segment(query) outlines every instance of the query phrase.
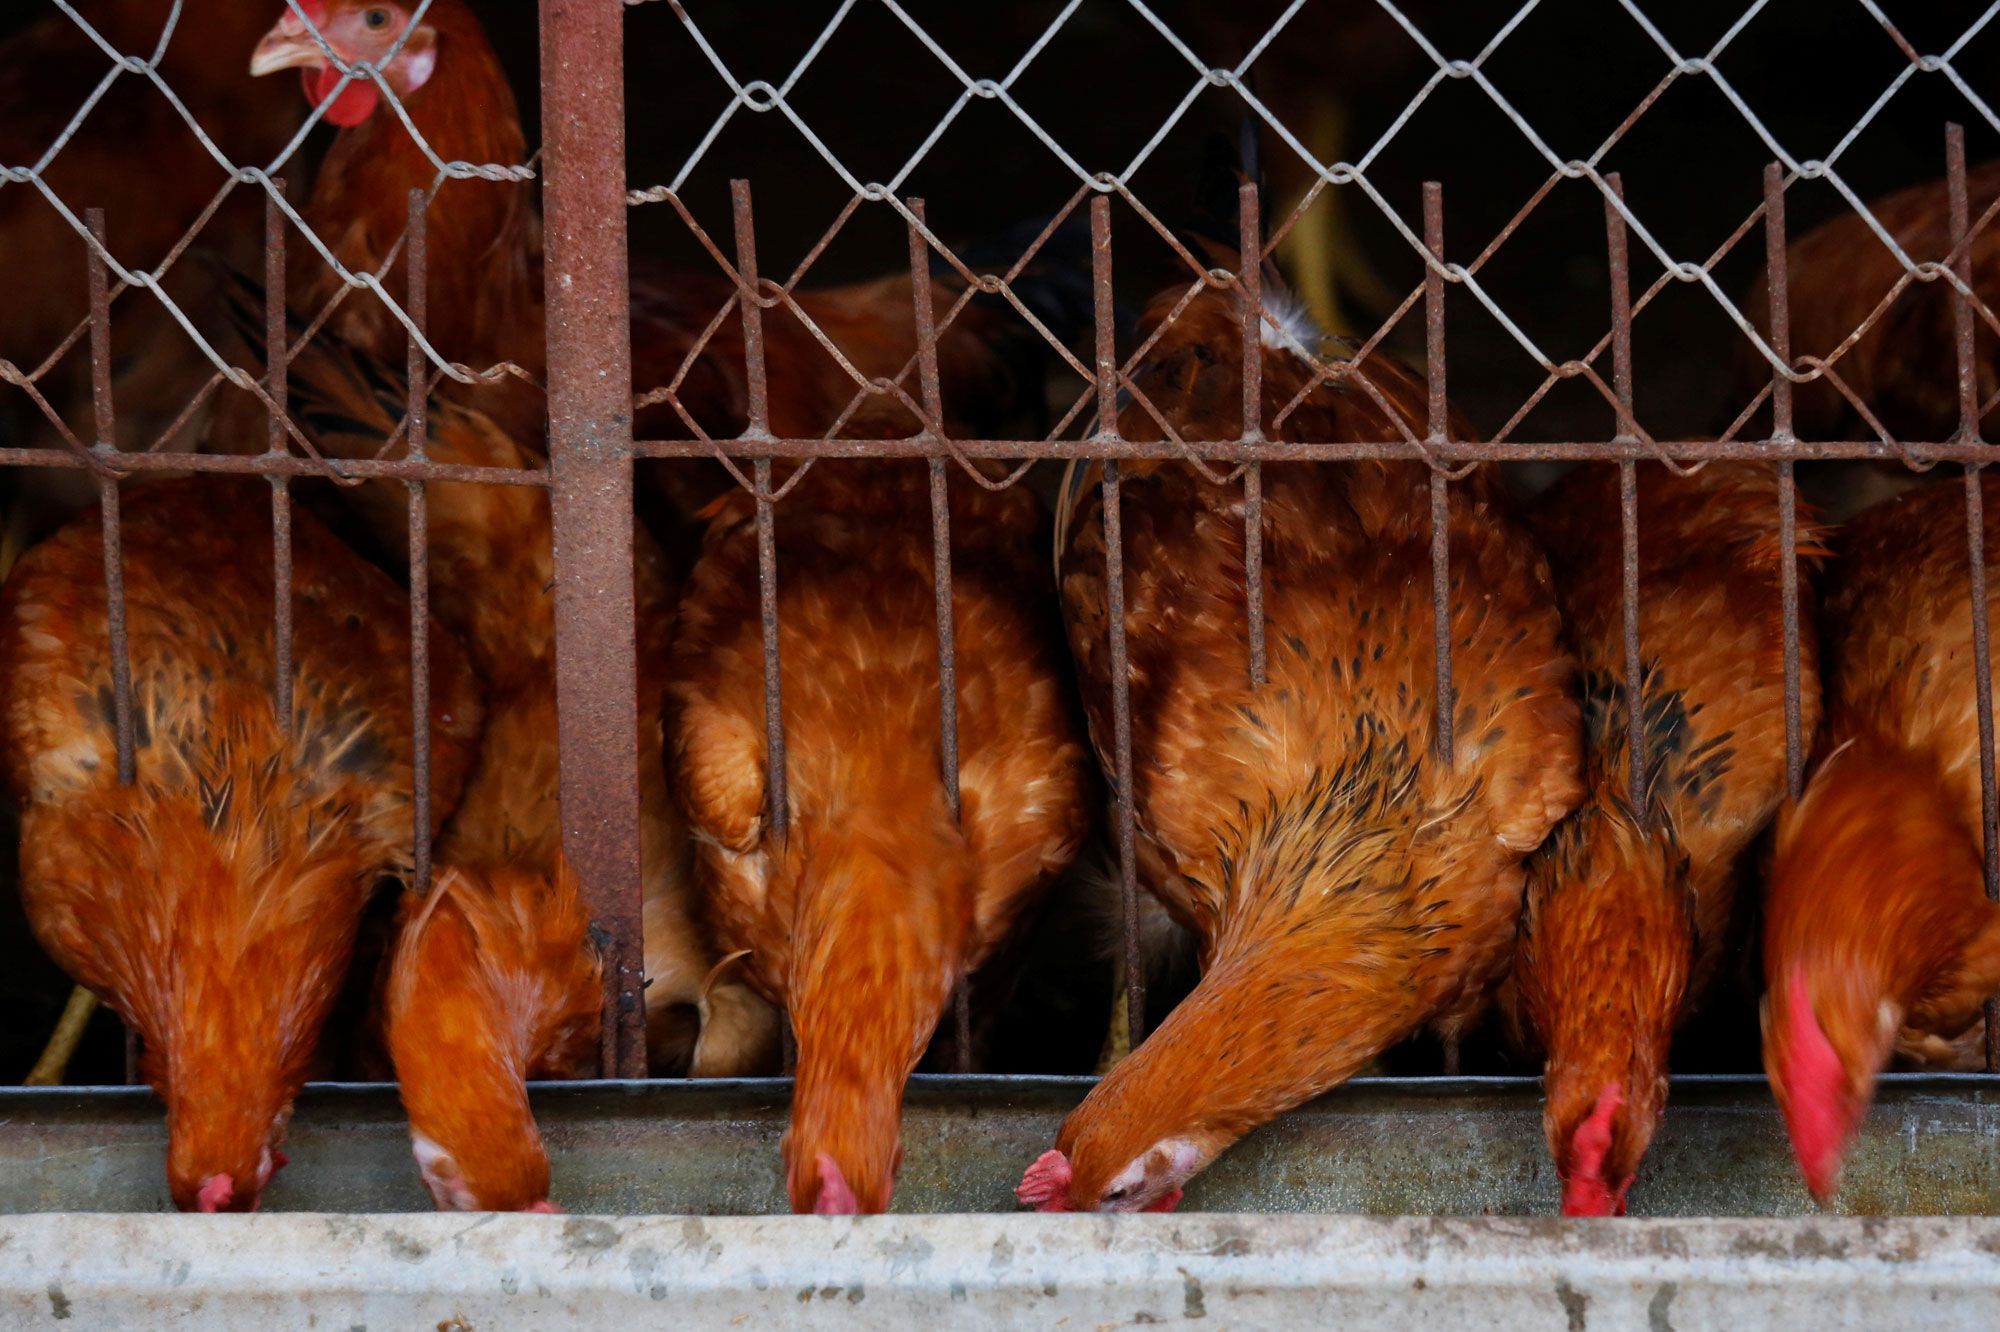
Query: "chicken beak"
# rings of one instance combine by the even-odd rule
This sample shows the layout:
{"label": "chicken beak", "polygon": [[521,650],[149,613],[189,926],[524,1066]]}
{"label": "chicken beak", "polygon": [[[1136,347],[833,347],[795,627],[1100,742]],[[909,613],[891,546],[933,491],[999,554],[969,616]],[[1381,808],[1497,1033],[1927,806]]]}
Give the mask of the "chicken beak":
{"label": "chicken beak", "polygon": [[249,73],[255,78],[286,69],[302,67],[317,67],[326,64],[326,52],[298,14],[288,9],[252,52]]}

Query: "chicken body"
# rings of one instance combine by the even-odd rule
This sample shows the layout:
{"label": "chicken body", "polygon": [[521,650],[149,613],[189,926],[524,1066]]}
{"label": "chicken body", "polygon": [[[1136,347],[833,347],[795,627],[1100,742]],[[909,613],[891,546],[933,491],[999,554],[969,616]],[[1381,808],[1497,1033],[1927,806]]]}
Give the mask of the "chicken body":
{"label": "chicken body", "polygon": [[448,1210],[549,1211],[550,1164],[526,1094],[526,1080],[578,1077],[590,1073],[598,1046],[602,1005],[602,966],[588,936],[589,916],[574,874],[561,864],[554,876],[501,863],[470,870],[441,869],[428,896],[406,895],[387,990],[387,1033],[421,1175],[439,1208]]}
{"label": "chicken body", "polygon": [[[1895,1055],[1921,1068],[1963,1067],[1980,1029],[1980,1004],[2000,986],[2000,910],[1985,899],[1982,871],[1980,755],[1962,482],[1938,482],[1869,509],[1843,530],[1843,559],[1826,599],[1828,748],[1797,806],[1781,814],[1766,908],[1764,1054],[1807,1183],[1821,1199],[1833,1193],[1847,1144],[1865,1116],[1880,1069]],[[2000,541],[2000,483],[1984,483],[1989,608],[2000,587],[1994,564]]]}
{"label": "chicken body", "polygon": [[[347,61],[377,64],[408,115],[415,138],[371,80],[356,78],[334,99],[324,118],[339,130],[320,168],[304,218],[337,260],[352,273],[384,272],[384,287],[400,294],[408,284],[402,253],[411,190],[430,191],[438,173],[424,145],[444,160],[505,167],[525,163],[527,151],[511,86],[472,9],[462,0],[434,0],[408,38],[415,5],[377,0],[303,0],[302,6],[332,50]],[[479,368],[510,360],[540,379],[543,353],[539,227],[529,181],[445,180],[427,211],[428,339],[443,357]],[[320,105],[342,77],[303,22],[287,9],[257,48],[249,67],[254,76],[299,69],[308,105]],[[400,364],[408,333],[383,302],[365,292],[347,292],[327,327],[353,346]],[[311,321],[345,285],[313,246],[299,244],[289,251],[288,303]]]}
{"label": "chicken body", "polygon": [[[441,354],[481,368],[511,360],[539,381],[544,364],[541,238],[529,182],[449,181],[429,208],[430,340]],[[686,419],[669,404],[652,404],[637,419],[640,436],[688,438],[691,420],[712,437],[734,437],[744,429],[748,406],[740,317],[730,311],[698,357],[689,354],[736,294],[733,279],[711,272],[692,274],[642,262],[634,265],[631,317],[635,384],[640,392],[673,384]],[[477,18],[463,0],[435,0],[386,74],[424,140],[442,159],[512,165],[526,152],[514,100]],[[351,271],[373,271],[389,256],[406,228],[408,193],[431,188],[437,171],[377,91],[354,84],[337,99],[327,118],[342,129],[316,182],[307,220]],[[1001,316],[1000,303],[979,301],[942,331],[937,350],[952,433],[969,434],[990,424],[982,409],[1027,410],[1042,397],[1039,336]],[[861,373],[872,380],[902,374],[916,353],[910,277],[906,273],[872,281],[796,292],[795,300]],[[818,436],[832,429],[858,390],[853,379],[794,313],[782,307],[765,314],[771,429],[782,436]],[[411,23],[410,7],[376,0],[317,0],[308,8],[342,57],[379,61]],[[494,419],[511,438],[542,448],[545,404],[539,391],[508,375],[491,384],[450,390]],[[315,104],[331,91],[339,77],[303,24],[287,14],[270,33],[251,68],[259,74],[299,67]],[[400,357],[406,332],[377,299],[351,293],[331,327],[382,357]],[[1065,327],[1088,300],[1087,261],[1042,282],[1033,271],[1015,287],[1047,322]],[[646,469],[686,514],[727,489],[727,474],[712,462]],[[295,249],[291,304],[311,317],[340,284],[315,251]],[[963,288],[956,275],[934,281],[934,304],[941,319]],[[918,422],[898,409],[899,421],[874,433],[913,434]],[[388,290],[404,287],[399,264]],[[389,15],[379,27],[367,21],[376,11]]]}
{"label": "chicken body", "polygon": [[[531,1119],[502,1134],[492,1120],[525,1108],[520,1081],[546,1055],[537,1043],[511,1065],[511,1091],[492,1105],[489,1082],[464,1078],[464,1066],[510,1031],[568,1032],[566,1013],[602,1010],[597,960],[583,944],[589,917],[579,893],[560,886],[561,836],[550,500],[544,487],[436,483],[427,488],[432,606],[441,621],[461,635],[487,692],[487,721],[464,794],[436,846],[438,863],[456,869],[449,910],[407,909],[405,933],[454,928],[480,947],[401,943],[391,991],[435,998],[455,983],[450,968],[477,962],[455,982],[482,994],[503,960],[482,949],[506,931],[477,921],[487,914],[514,921],[529,913],[536,883],[544,895],[546,945],[512,965],[543,967],[486,1013],[490,1032],[436,1022],[427,999],[392,1002],[389,1037],[426,1175],[439,1199],[472,1197],[488,1208],[545,1201],[549,1168]],[[658,548],[638,529],[634,547],[638,653],[640,835],[650,1063],[659,1075],[743,1076],[775,1066],[776,1014],[740,981],[706,984],[714,960],[695,917],[688,826],[670,796],[657,746],[673,620],[673,580]],[[397,426],[406,391],[397,374],[335,343],[316,341],[290,368],[298,414],[330,457],[374,456]],[[431,405],[427,456],[434,462],[523,470],[536,464],[523,448],[477,411],[438,400]],[[407,550],[407,507],[402,485],[365,485],[351,495],[367,529],[387,549]],[[417,983],[401,974],[410,967],[447,970]],[[577,956],[562,957],[553,940],[575,939]]]}
{"label": "chicken body", "polygon": [[[1944,282],[1911,281],[1877,322],[1840,356],[1833,369],[1896,440],[1941,442],[1954,436],[1959,423],[1953,290]],[[1848,211],[1792,242],[1787,254],[1789,321],[1793,356],[1829,357],[1847,342],[1906,274],[1902,265],[1862,216]],[[1944,260],[1952,249],[1947,182],[1938,179],[1869,202],[1870,210],[1907,255],[1917,262]],[[1874,438],[1874,433],[1844,395],[1824,378],[1793,388],[1794,429],[1802,439]],[[1990,227],[1972,239],[1969,258],[1971,287],[1989,301],[2000,296],[2000,231]],[[1982,322],[1975,320],[1977,402],[1985,403],[2000,385],[1995,368],[2000,346]],[[1974,168],[1967,176],[1970,212],[1975,219],[2000,195],[2000,161]],[[1748,309],[1760,329],[1768,329],[1769,289],[1761,279],[1749,294]],[[1753,388],[1770,380],[1770,364],[1761,354],[1745,349],[1745,379]]]}
{"label": "chicken body", "polygon": [[925,468],[919,464],[819,461],[776,513],[789,831],[780,837],[767,826],[763,679],[754,504],[736,495],[718,505],[685,597],[669,680],[666,740],[674,782],[695,826],[698,874],[722,949],[745,951],[743,965],[760,990],[789,1011],[799,1043],[795,1105],[785,1148],[791,1202],[796,1211],[876,1212],[887,1208],[899,1159],[900,1095],[957,981],[980,965],[1077,851],[1090,823],[1090,766],[1064,678],[1041,544],[1047,529],[1032,498],[1018,490],[991,493],[954,474],[950,494],[962,816],[954,820],[940,772],[938,660]]}
{"label": "chicken body", "polygon": [[[183,117],[143,73],[119,73],[54,157],[42,161],[112,69],[112,60],[77,21],[49,6],[45,17],[0,44],[0,166],[42,166],[41,180],[81,221],[86,207],[102,207],[109,253],[130,270],[155,270],[222,191],[228,176]],[[283,0],[185,0],[175,21],[173,0],[80,0],[75,11],[116,51],[148,60],[159,52],[158,74],[230,162],[264,167],[279,152],[302,120],[302,108],[272,87],[247,87],[239,70]],[[32,183],[0,187],[0,254],[8,259],[8,296],[0,308],[0,357],[29,374],[40,368],[88,318],[87,245],[74,224]],[[128,291],[111,306],[116,438],[124,448],[149,447],[190,404],[214,369],[151,292]],[[89,474],[66,470],[11,472],[3,563],[96,498]],[[96,442],[87,339],[80,338],[37,384],[37,390],[81,443]],[[203,225],[194,244],[244,263],[258,253],[260,192],[238,188]],[[62,447],[61,435],[25,391],[0,389],[0,445]],[[206,322],[212,271],[186,256],[160,279],[165,292],[199,324]],[[197,428],[173,445],[191,448]]]}
{"label": "chicken body", "polygon": [[[22,807],[21,883],[24,903],[42,946],[80,982],[105,999],[141,1037],[144,1075],[167,1103],[168,1175],[174,1200],[182,1209],[252,1209],[276,1165],[288,1112],[349,957],[363,905],[378,877],[407,867],[413,838],[408,599],[304,513],[294,521],[294,711],[288,731],[273,714],[272,549],[264,484],[181,479],[133,489],[121,508],[138,779],[126,786],[117,779],[110,655],[97,514],[89,513],[26,555],[0,595],[0,704],[7,782]],[[455,644],[434,633],[432,658],[433,810],[449,811],[463,783],[482,715],[474,683]]]}
{"label": "chicken body", "polygon": [[[1545,1124],[1569,1215],[1623,1213],[1626,1193],[1665,1105],[1671,1034],[1708,989],[1738,920],[1739,860],[1786,793],[1780,510],[1775,470],[1753,462],[1719,461],[1685,477],[1648,463],[1638,473],[1638,595],[1646,746],[1643,815],[1633,809],[1623,635],[1622,548],[1617,469],[1591,466],[1574,471],[1541,498],[1533,518],[1553,566],[1568,633],[1583,675],[1588,800],[1529,860],[1527,903],[1514,970],[1502,1001],[1518,1044],[1547,1054]],[[1820,700],[1811,593],[1801,595],[1801,702],[1803,735],[1816,733]],[[1823,553],[1809,527],[1799,541],[1807,559]]]}
{"label": "chicken body", "polygon": [[[1242,494],[1174,461],[1121,464],[1134,784],[1142,878],[1200,941],[1205,975],[1165,1023],[1096,1086],[1022,1184],[1021,1198],[1050,1210],[1171,1207],[1186,1180],[1247,1131],[1343,1080],[1385,1047],[1429,1023],[1453,1034],[1484,1002],[1507,957],[1522,899],[1522,859],[1579,800],[1580,727],[1545,563],[1478,471],[1450,490],[1451,624],[1456,699],[1453,768],[1435,758],[1427,470],[1416,463],[1263,466],[1268,683],[1249,682]],[[1153,347],[1135,381],[1184,438],[1234,438],[1240,425],[1241,331],[1233,296],[1203,292]],[[1102,501],[1094,466],[1074,472],[1058,548],[1063,599],[1095,742],[1110,769],[1112,688]],[[1291,440],[1393,439],[1398,433],[1374,397],[1350,381],[1316,391],[1281,430]],[[1305,363],[1278,344],[1266,350],[1263,403],[1268,423],[1304,382]],[[1364,371],[1405,422],[1422,419],[1423,387],[1378,357]],[[1118,421],[1128,438],[1158,439],[1160,429],[1136,403]],[[1159,323],[1178,292],[1150,310],[1141,335]]]}

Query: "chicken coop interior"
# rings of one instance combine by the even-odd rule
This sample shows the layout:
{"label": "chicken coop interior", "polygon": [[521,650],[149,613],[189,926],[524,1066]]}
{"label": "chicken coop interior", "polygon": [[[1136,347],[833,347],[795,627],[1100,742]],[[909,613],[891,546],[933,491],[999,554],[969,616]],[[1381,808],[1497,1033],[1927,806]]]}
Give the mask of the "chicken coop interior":
{"label": "chicken coop interior", "polygon": [[8,794],[0,903],[0,1211],[527,1209],[643,1213],[1134,1210],[1550,1215],[1994,1214],[2000,919],[1987,599],[2000,533],[1981,429],[2000,399],[2000,4],[1931,0],[1237,0],[35,0],[0,20],[0,741]]}

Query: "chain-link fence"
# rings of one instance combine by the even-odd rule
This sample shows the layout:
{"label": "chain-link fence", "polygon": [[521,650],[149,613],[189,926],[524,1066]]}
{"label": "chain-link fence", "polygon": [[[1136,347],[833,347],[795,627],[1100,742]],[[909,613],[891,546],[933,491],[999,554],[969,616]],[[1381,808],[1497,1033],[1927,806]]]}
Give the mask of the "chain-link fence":
{"label": "chain-link fence", "polygon": [[[955,469],[983,487],[1013,486],[1053,460],[1102,459],[1106,512],[1116,514],[1119,460],[1176,459],[1245,494],[1247,673],[1263,675],[1262,465],[1408,458],[1430,468],[1438,699],[1452,696],[1446,488],[1480,462],[1608,462],[1621,467],[1627,587],[1637,560],[1636,464],[1768,459],[1781,480],[1788,774],[1797,794],[1813,737],[1801,730],[1796,466],[1865,459],[1965,467],[1977,679],[1989,678],[1981,514],[1982,423],[2000,403],[1985,337],[2000,335],[1977,268],[2000,198],[1967,164],[1966,132],[1935,124],[1940,193],[1944,248],[1923,249],[1848,171],[1851,153],[1914,85],[1947,89],[1978,137],[2000,126],[1972,68],[2000,3],[1913,40],[1876,0],[1851,0],[1895,58],[1863,110],[1825,144],[1791,142],[1755,92],[1763,68],[1733,61],[1770,6],[1758,0],[1695,46],[1638,0],[1608,7],[1598,21],[1638,34],[1646,75],[1607,133],[1524,108],[1492,69],[1546,36],[1536,1],[1485,15],[1479,42],[1445,44],[1435,5],[1297,0],[1234,24],[1139,0],[1073,0],[1012,15],[1008,44],[940,38],[964,26],[898,0],[839,0],[780,73],[710,31],[727,17],[675,1],[541,0],[540,148],[509,160],[460,160],[465,142],[489,142],[440,109],[446,95],[473,95],[449,67],[492,24],[527,16],[448,0],[375,5],[289,0],[283,13],[217,21],[204,90],[250,84],[251,42],[285,24],[310,95],[244,156],[178,76],[200,5],[184,0],[118,9],[51,0],[53,10],[7,48],[15,62],[86,75],[0,172],[0,210],[23,194],[87,263],[86,300],[48,347],[7,342],[0,371],[18,404],[0,462],[86,476],[103,509],[121,771],[131,773],[134,725],[120,593],[119,481],[154,472],[249,472],[272,481],[278,713],[290,716],[292,486],[302,479],[406,486],[416,717],[429,712],[427,485],[443,481],[545,488],[551,497],[563,843],[598,921],[607,981],[605,1074],[646,1072],[634,595],[629,577],[639,466],[712,459],[755,498],[760,558],[771,830],[782,839],[787,817],[774,528],[782,499],[823,457],[927,459],[931,474],[943,782],[956,796],[958,755],[947,481]],[[1628,196],[1616,154],[1694,84],[1726,104],[1767,164],[1739,223],[1701,251]],[[1434,101],[1471,97],[1492,137],[1528,154],[1541,181],[1479,248],[1447,241],[1447,192],[1428,180],[1416,200],[1394,198],[1387,164]],[[1336,194],[1348,223],[1389,239],[1419,278],[1339,342],[1310,345],[1261,284],[1265,259],[1292,253]],[[1634,324],[1679,289],[1702,293],[1756,371],[1717,431],[1653,430],[1635,389]],[[356,327],[401,347],[408,402],[372,457],[334,456],[288,406],[288,366],[316,336]],[[1244,409],[1234,438],[1184,439],[1134,378],[1173,320],[1204,291],[1228,292],[1244,309]],[[1581,190],[1600,202],[1604,304],[1565,311],[1585,350],[1569,356],[1496,291],[1489,269],[1559,192]],[[1792,335],[1787,198],[1805,181],[1836,192],[1867,255],[1889,274],[1833,344],[1799,348]],[[943,392],[938,348],[976,302],[1003,312],[1042,348],[1055,398],[1032,432],[980,432]],[[1109,161],[1021,91],[1052,65],[1079,82],[1121,56],[1117,45],[1071,45],[1076,29],[1112,21],[1152,45],[1171,103]],[[1065,190],[1003,257],[972,260],[935,225],[916,187],[948,157],[1003,176],[1023,153]],[[1342,58],[1319,23],[1364,24],[1407,62],[1373,138],[1338,146],[1285,111],[1313,103],[1274,72]],[[533,355],[481,357],[435,337],[441,305],[506,264],[469,244],[460,209],[507,213],[537,308]],[[861,353],[809,298],[824,258],[843,235],[887,226],[905,240],[911,301],[896,340]],[[664,7],[704,111],[672,129],[687,152],[652,179],[628,179],[628,144],[654,128],[627,118],[626,26]],[[1878,383],[1855,363],[1880,351],[1885,322],[1927,290],[1943,294],[1951,421],[1931,438],[1883,415]],[[786,189],[728,147],[748,119],[783,127],[796,155],[830,171],[844,201],[782,278],[766,276],[757,245],[775,205],[800,229]],[[1216,268],[1175,212],[1185,180],[1158,170],[1180,139],[1215,121],[1240,124],[1250,178],[1229,193],[1238,263]],[[1478,354],[1525,356],[1533,382],[1482,441],[1451,436],[1448,312],[1469,303],[1496,330]],[[172,129],[170,148],[136,141],[131,172],[186,177],[150,201],[166,217],[142,264],[118,243],[106,164],[119,160],[108,108],[137,92]],[[902,125],[911,146],[896,161],[823,130],[806,92],[833,75],[855,101],[896,100],[908,64],[947,87],[942,113]],[[427,404],[457,392],[498,411],[527,393],[537,467],[501,467],[431,457]],[[1114,675],[1112,771],[1132,1041],[1144,1034],[1128,684]],[[337,227],[342,201],[287,192],[326,124],[377,147],[375,231]],[[243,346],[185,276],[233,215],[244,253],[261,255],[262,340]],[[1113,236],[1165,250],[1182,295],[1146,340],[1122,338]],[[1372,395],[1398,430],[1382,439],[1302,439],[1293,411],[1328,384]],[[677,232],[716,299],[646,304],[671,283],[628,258],[628,227]],[[144,438],[120,434],[129,323],[182,350],[165,392],[148,380]],[[1530,438],[1538,407],[1570,384],[1583,385],[1613,426],[1601,437]],[[1024,283],[1086,235],[1073,260],[1088,316],[1064,329]],[[1415,421],[1390,407],[1373,375],[1404,343],[1423,360],[1429,412]],[[1987,889],[2000,887],[1991,700],[1979,698]],[[1311,380],[1275,415],[1261,411],[1262,359],[1275,354],[1308,360]],[[844,396],[816,416],[773,410],[774,388],[809,374]],[[1809,393],[1846,408],[1861,428],[1809,438],[1795,406]],[[232,399],[264,414],[259,449],[217,439]],[[843,44],[862,23],[901,35],[893,57]],[[1690,189],[1721,191],[1696,143],[1676,166]],[[730,176],[728,231],[693,187]],[[1147,413],[1161,442],[1119,436],[1121,404]],[[430,873],[427,796],[419,796],[418,884]],[[1761,252],[1762,276],[1734,287],[1718,273]],[[1640,660],[1638,604],[1626,599],[1625,656]],[[1637,673],[1624,684],[1631,718],[1645,716]],[[428,740],[418,727],[418,788],[428,789]],[[1122,562],[1113,554],[1109,603],[1123,606]],[[1277,204],[1263,183],[1282,173],[1297,186]],[[1113,660],[1123,661],[1123,616],[1112,614]],[[1635,794],[1645,765],[1643,738],[1630,755]],[[1436,721],[1449,753],[1450,706]]]}

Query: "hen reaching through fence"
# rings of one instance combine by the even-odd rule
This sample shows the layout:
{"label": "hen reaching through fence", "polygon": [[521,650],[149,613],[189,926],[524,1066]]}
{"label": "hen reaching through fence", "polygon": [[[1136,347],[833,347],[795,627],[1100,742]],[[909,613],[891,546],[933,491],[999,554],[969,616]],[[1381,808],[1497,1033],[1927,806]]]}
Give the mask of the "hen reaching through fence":
{"label": "hen reaching through fence", "polygon": [[991,955],[1078,850],[1090,823],[1091,779],[1079,721],[1066,688],[1043,555],[1047,529],[1037,502],[1022,490],[989,491],[954,473],[949,484],[961,814],[955,818],[941,774],[939,661],[925,467],[918,462],[819,461],[776,512],[787,828],[770,827],[756,521],[750,497],[735,494],[718,503],[683,605],[669,682],[666,740],[674,781],[695,827],[700,880],[723,948],[737,950],[758,988],[789,1011],[798,1041],[797,1091],[784,1155],[795,1211],[878,1212],[887,1208],[900,1159],[901,1087],[923,1052],[956,984]]}
{"label": "hen reaching through fence", "polygon": [[[1738,898],[1744,853],[1787,791],[1780,501],[1775,470],[1756,462],[1717,461],[1684,476],[1652,463],[1638,471],[1638,598],[1646,745],[1642,804],[1632,804],[1629,714],[1626,707],[1619,475],[1613,467],[1588,467],[1572,473],[1538,501],[1533,518],[1554,567],[1569,639],[1584,674],[1588,799],[1529,860],[1527,906],[1505,1007],[1519,1043],[1545,1051],[1545,1131],[1563,1183],[1563,1211],[1572,1215],[1623,1214],[1627,1190],[1654,1134],[1667,1095],[1668,1045],[1677,1026],[1704,998],[1726,951],[1744,932]],[[1816,641],[1810,584],[1800,592],[1801,743],[1810,743],[1820,720]],[[1808,563],[1825,553],[1807,514],[1797,547]]]}
{"label": "hen reaching through fence", "polygon": [[[1991,687],[1975,675],[1963,481],[1932,484],[1869,509],[1843,529],[1840,564],[1827,597],[1827,748],[1798,805],[1781,813],[1765,908],[1765,1064],[1807,1184],[1824,1201],[1835,1191],[1846,1149],[1871,1104],[1877,1076],[1893,1057],[1921,1068],[1981,1068],[1981,1003],[2000,988],[2000,910],[1987,900],[1983,883],[1979,691]],[[1989,606],[2000,587],[2000,482],[1985,477],[1983,533]]]}
{"label": "hen reaching through fence", "polygon": [[[348,962],[363,906],[378,877],[407,869],[412,852],[413,766],[408,597],[303,512],[294,519],[293,714],[275,712],[274,590],[268,485],[256,480],[185,479],[135,488],[121,506],[136,780],[121,783],[114,728],[117,707],[98,515],[90,511],[24,557],[0,595],[0,758],[12,796],[22,804],[22,896],[39,941],[79,982],[101,996],[141,1038],[142,1072],[167,1104],[167,1179],[182,1210],[253,1210],[278,1165],[289,1110]],[[432,632],[432,816],[441,819],[455,803],[474,753],[482,714],[469,666],[447,633]]]}
{"label": "hen reaching through fence", "polygon": [[[1064,1122],[1055,1147],[1027,1171],[1018,1196],[1044,1210],[1155,1210],[1173,1205],[1187,1180],[1247,1131],[1343,1080],[1392,1043],[1429,1025],[1453,1034],[1482,1006],[1509,953],[1523,887],[1522,859],[1581,798],[1578,716],[1545,561],[1505,510],[1489,473],[1476,470],[1449,490],[1454,727],[1449,763],[1437,756],[1427,468],[1420,463],[1266,464],[1262,470],[1267,682],[1250,682],[1243,489],[1209,482],[1178,460],[1120,463],[1133,774],[1141,878],[1202,942],[1203,978],[1192,993]],[[1262,419],[1274,439],[1390,441],[1424,416],[1424,386],[1379,356],[1310,393],[1281,428],[1270,425],[1311,373],[1304,357],[1338,345],[1296,347],[1302,317],[1254,330],[1264,343]],[[1242,426],[1243,325],[1234,292],[1198,293],[1140,363],[1133,383],[1183,439],[1234,439]],[[1058,546],[1062,593],[1096,747],[1114,773],[1107,535],[1098,464],[1074,464]],[[1163,427],[1134,399],[1117,421],[1126,439],[1159,440]],[[1149,336],[1180,297],[1158,297],[1141,328]]]}

